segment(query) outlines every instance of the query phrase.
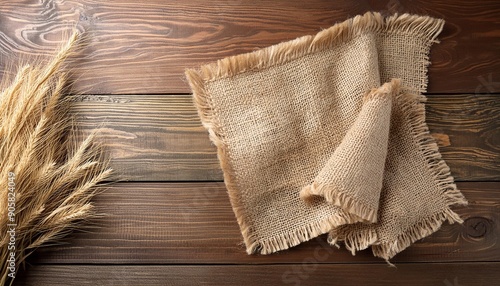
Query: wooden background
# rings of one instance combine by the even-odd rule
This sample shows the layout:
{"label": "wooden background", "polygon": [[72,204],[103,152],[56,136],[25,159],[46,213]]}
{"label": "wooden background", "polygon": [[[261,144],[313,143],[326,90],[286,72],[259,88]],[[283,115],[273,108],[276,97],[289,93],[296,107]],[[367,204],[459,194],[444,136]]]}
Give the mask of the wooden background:
{"label": "wooden background", "polygon": [[[89,43],[72,67],[78,79],[76,89],[83,94],[74,111],[84,135],[96,128],[102,129],[99,138],[110,152],[117,179],[121,180],[95,199],[95,203],[106,216],[93,222],[91,231],[73,233],[63,245],[39,249],[29,260],[27,270],[18,274],[16,285],[316,285],[498,285],[500,278],[500,58],[500,2],[496,0],[405,1],[253,0],[149,0],[142,4],[131,0],[98,1],[94,0],[16,0],[0,2],[0,75],[8,74],[6,67],[22,59],[51,55],[65,32],[74,26],[89,33]],[[242,239],[225,190],[215,151],[197,117],[182,70],[227,56],[250,51],[308,34],[313,34],[338,22],[367,11],[381,11],[386,14],[407,12],[435,16],[446,20],[445,28],[440,37],[441,43],[432,47],[427,113],[429,127],[470,205],[454,209],[466,220],[463,225],[445,225],[435,234],[416,243],[392,260],[399,267],[391,268],[366,250],[352,257],[346,250],[325,246],[323,237],[270,256],[247,256],[241,244]]]}

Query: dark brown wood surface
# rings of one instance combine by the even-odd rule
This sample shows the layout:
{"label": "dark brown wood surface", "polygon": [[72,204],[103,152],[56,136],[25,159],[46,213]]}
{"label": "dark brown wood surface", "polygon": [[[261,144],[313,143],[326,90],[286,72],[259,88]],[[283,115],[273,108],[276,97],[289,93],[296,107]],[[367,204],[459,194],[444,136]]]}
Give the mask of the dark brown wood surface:
{"label": "dark brown wood surface", "polygon": [[[142,3],[130,0],[101,1],[97,0],[13,0],[0,2],[0,76],[13,74],[8,67],[35,57],[49,56],[72,27],[87,31],[88,42],[77,59],[70,64],[76,79],[76,91],[81,92],[74,110],[82,136],[99,128],[98,138],[110,153],[116,179],[123,182],[113,184],[94,199],[98,210],[107,215],[90,222],[88,230],[73,233],[64,244],[38,249],[29,260],[27,271],[19,272],[16,285],[320,285],[496,285],[500,279],[500,56],[500,2],[496,0],[387,0],[383,1],[315,0],[212,0],[149,0]],[[338,22],[367,11],[380,11],[385,15],[407,12],[444,18],[446,23],[438,44],[431,47],[427,119],[431,133],[437,140],[443,155],[469,202],[469,206],[454,209],[466,220],[463,225],[444,225],[438,232],[416,243],[393,259],[398,269],[391,268],[365,250],[352,257],[344,248],[338,249],[326,245],[324,236],[279,253],[266,256],[245,254],[240,233],[225,190],[215,151],[195,112],[183,71],[230,55],[247,52],[325,29]]]}
{"label": "dark brown wood surface", "polygon": [[58,286],[103,285],[122,285],[116,281],[128,281],[132,285],[184,285],[188,286],[197,285],[212,285],[216,286],[231,285],[293,285],[298,286],[315,285],[371,285],[375,286],[398,285],[418,286],[427,285],[450,286],[488,285],[497,285],[500,263],[457,263],[402,264],[395,268],[382,264],[328,264],[265,265],[185,266],[96,266],[39,266],[35,269],[31,270],[29,276],[22,277],[19,282],[27,286],[49,285]]}
{"label": "dark brown wood surface", "polygon": [[[85,56],[75,68],[79,78],[76,86],[82,91],[94,94],[113,94],[190,93],[183,74],[185,68],[192,67],[224,57],[257,49],[308,34],[314,34],[350,17],[369,11],[381,11],[387,15],[397,12],[425,14],[446,19],[446,26],[440,38],[442,43],[433,48],[429,93],[473,93],[479,90],[486,92],[500,89],[500,74],[499,42],[500,26],[498,19],[500,8],[497,0],[458,1],[444,0],[425,1],[389,0],[385,1],[315,0],[257,0],[216,1],[194,0],[185,1],[169,0],[149,0],[145,3],[129,0],[101,1],[97,0],[41,1],[3,1],[0,7],[0,23],[2,28],[0,54],[12,59],[14,55],[29,55],[50,54],[64,30],[75,25],[81,30],[88,30],[90,37],[90,46],[83,52]],[[482,86],[484,81],[489,82],[488,86]],[[493,81],[486,81],[492,75]]]}

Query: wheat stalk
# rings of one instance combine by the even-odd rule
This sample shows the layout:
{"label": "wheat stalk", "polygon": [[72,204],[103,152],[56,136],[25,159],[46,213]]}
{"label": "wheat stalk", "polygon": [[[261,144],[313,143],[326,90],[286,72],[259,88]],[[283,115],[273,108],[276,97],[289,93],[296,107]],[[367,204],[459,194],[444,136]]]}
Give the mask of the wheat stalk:
{"label": "wheat stalk", "polygon": [[[68,74],[62,70],[63,63],[74,51],[79,41],[78,33],[74,33],[50,62],[40,65],[23,65],[10,85],[2,89],[0,96],[0,236],[2,268],[1,285],[14,281],[10,266],[15,265],[15,271],[36,248],[55,242],[93,215],[93,207],[90,201],[96,191],[96,184],[108,178],[111,171],[102,153],[102,148],[93,142],[94,134],[76,146],[74,123],[69,111],[72,101],[70,96],[66,96],[68,84]],[[13,264],[11,254],[16,258]],[[12,237],[15,243],[12,250]]]}

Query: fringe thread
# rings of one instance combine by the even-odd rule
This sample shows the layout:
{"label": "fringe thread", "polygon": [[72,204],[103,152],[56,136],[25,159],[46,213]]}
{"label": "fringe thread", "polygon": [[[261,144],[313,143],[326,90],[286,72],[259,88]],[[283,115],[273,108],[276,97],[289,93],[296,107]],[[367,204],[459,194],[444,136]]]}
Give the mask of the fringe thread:
{"label": "fringe thread", "polygon": [[322,184],[318,184],[316,181],[311,184],[303,188],[300,193],[300,197],[307,202],[315,196],[321,196],[329,203],[339,207],[345,212],[351,214],[354,220],[347,222],[348,225],[357,222],[365,222],[376,223],[377,219],[377,210],[367,206],[361,202],[356,200],[334,186]]}

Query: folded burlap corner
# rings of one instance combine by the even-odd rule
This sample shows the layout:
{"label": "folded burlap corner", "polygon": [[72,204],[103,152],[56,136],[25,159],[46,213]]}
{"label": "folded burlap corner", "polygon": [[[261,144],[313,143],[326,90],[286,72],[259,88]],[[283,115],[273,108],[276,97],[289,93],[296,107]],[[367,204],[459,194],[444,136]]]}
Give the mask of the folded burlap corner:
{"label": "folded burlap corner", "polygon": [[250,53],[231,57],[186,72],[200,117],[217,149],[229,196],[249,254],[254,253],[267,254],[288,248],[327,232],[332,245],[341,240],[353,252],[372,246],[373,254],[387,260],[417,240],[435,232],[446,219],[451,223],[462,221],[449,207],[454,204],[466,204],[465,199],[454,183],[447,165],[443,160],[425,122],[425,98],[421,93],[426,90],[429,49],[442,29],[443,21],[425,16],[397,15],[386,18],[377,13],[367,13],[336,25],[313,36],[307,36]]}
{"label": "folded burlap corner", "polygon": [[363,105],[354,123],[349,129],[338,146],[315,178],[313,183],[302,189],[300,197],[309,202],[316,196],[322,197],[329,203],[339,207],[358,218],[354,222],[361,222],[376,223],[380,196],[381,193],[387,153],[392,104],[392,99],[399,90],[400,80],[393,80],[381,87],[371,90],[363,99]]}

